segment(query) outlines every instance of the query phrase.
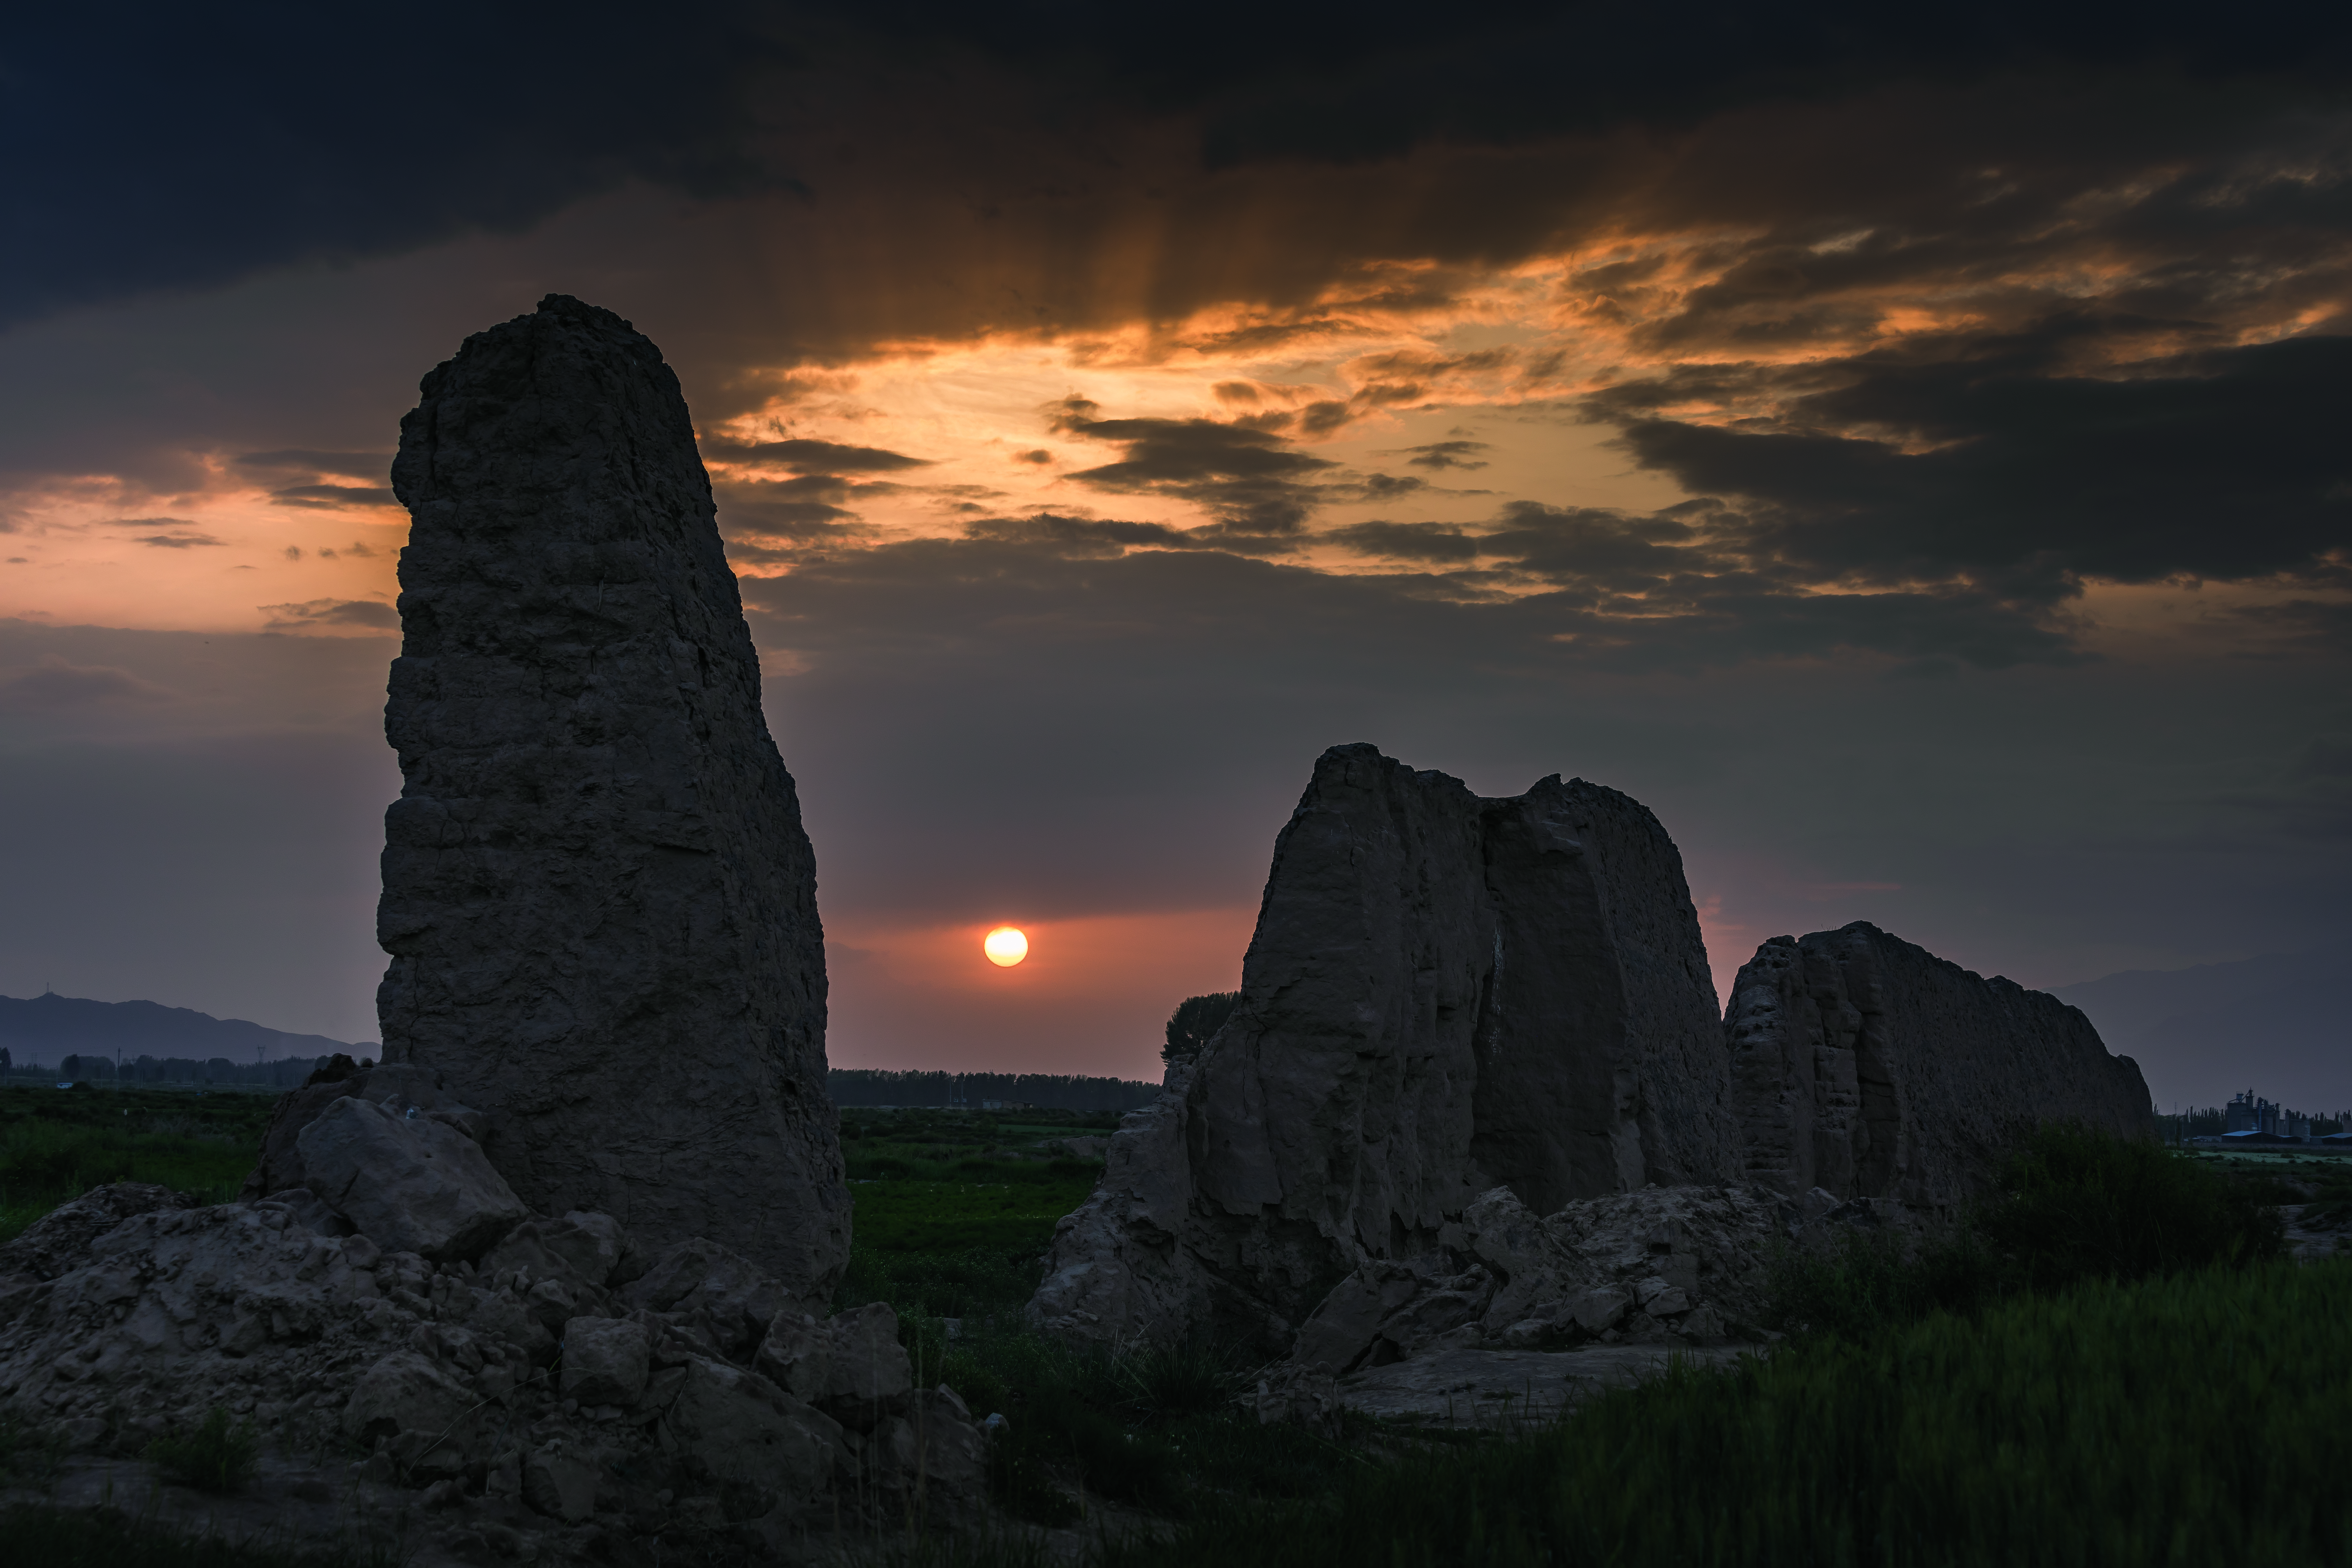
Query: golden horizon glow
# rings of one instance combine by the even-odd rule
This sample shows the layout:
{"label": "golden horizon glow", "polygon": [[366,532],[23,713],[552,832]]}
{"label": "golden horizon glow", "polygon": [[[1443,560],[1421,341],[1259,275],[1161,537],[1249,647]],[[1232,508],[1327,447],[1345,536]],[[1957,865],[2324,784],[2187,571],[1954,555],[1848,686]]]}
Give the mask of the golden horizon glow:
{"label": "golden horizon glow", "polygon": [[1025,933],[1014,927],[1002,926],[990,931],[982,941],[983,952],[991,963],[1000,967],[1009,968],[1020,964],[1028,956],[1029,945]]}

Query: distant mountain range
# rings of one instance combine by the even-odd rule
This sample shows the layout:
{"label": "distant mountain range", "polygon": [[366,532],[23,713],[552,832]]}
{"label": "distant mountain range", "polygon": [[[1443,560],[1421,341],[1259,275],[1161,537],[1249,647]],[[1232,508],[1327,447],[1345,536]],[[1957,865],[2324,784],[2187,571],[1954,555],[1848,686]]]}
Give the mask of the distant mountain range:
{"label": "distant mountain range", "polygon": [[2248,1089],[2297,1110],[2332,1115],[2352,1105],[2352,1014],[2347,1012],[2347,991],[2352,991],[2352,947],[2333,947],[2295,954],[2278,954],[2172,971],[2130,971],[2054,990],[2052,994],[2084,1011],[2112,1050],[2138,1060],[2160,1111],[2182,1105],[2220,1106],[2233,1093]]}
{"label": "distant mountain range", "polygon": [[320,1036],[277,1031],[245,1020],[217,1018],[199,1012],[142,1001],[109,1003],[49,994],[31,998],[0,997],[0,1045],[20,1064],[37,1060],[52,1066],[67,1055],[99,1055],[129,1062],[142,1055],[206,1060],[219,1058],[247,1067],[257,1059],[310,1058],[342,1051],[357,1057],[379,1054],[376,1042],[349,1043]]}

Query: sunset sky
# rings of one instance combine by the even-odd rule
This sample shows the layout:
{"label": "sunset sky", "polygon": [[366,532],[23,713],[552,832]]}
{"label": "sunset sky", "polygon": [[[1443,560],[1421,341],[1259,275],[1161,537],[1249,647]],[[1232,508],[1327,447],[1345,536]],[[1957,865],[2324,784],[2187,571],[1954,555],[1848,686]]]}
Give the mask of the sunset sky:
{"label": "sunset sky", "polygon": [[[1971,967],[2044,987],[2352,939],[2352,118],[2345,12],[2142,10],[2130,24],[2055,5],[1904,20],[1886,8],[970,6],[908,6],[404,7],[396,29],[296,9],[61,15],[0,37],[13,187],[0,216],[0,992],[146,998],[344,1038],[373,1038],[375,851],[398,775],[379,728],[405,520],[384,473],[418,378],[469,333],[566,291],[631,318],[681,374],[818,860],[838,1065],[1156,1074],[1160,1023],[1184,994],[1234,984],[1273,840],[1323,747],[1357,740],[1502,795],[1555,771],[1625,789],[1680,843],[1720,984],[1764,938],[1868,919]],[[1030,933],[1027,963],[989,965],[980,934],[1007,921]],[[2352,1072],[2272,1095],[2352,1101]]]}

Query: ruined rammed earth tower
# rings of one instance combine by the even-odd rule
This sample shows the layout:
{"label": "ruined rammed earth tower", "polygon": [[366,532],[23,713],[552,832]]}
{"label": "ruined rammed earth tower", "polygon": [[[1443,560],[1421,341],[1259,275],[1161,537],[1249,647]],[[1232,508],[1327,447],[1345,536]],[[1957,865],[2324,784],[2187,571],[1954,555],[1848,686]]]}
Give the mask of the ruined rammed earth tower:
{"label": "ruined rammed earth tower", "polygon": [[404,650],[392,668],[385,728],[404,769],[403,796],[387,812],[378,938],[393,958],[378,996],[386,1059],[429,1068],[458,1099],[490,1114],[489,1157],[527,1204],[546,1214],[583,1207],[613,1214],[655,1250],[698,1235],[742,1253],[807,1295],[829,1291],[848,1250],[849,1209],[825,1085],[825,974],[812,853],[795,793],[760,710],[760,673],[679,384],[653,343],[609,311],[552,295],[533,312],[475,335],[422,382],[422,403],[404,419],[393,484],[415,521],[400,566]]}
{"label": "ruined rammed earth tower", "polygon": [[1482,799],[1448,774],[1414,769],[1359,743],[1327,750],[1278,839],[1234,1016],[1147,1111],[1129,1117],[1109,1144],[1106,1176],[1087,1204],[1062,1223],[1030,1317],[1054,1333],[1103,1342],[1175,1341],[1202,1325],[1222,1337],[1282,1342],[1340,1278],[1367,1259],[1405,1260],[1456,1247],[1462,1214],[1485,1191],[1506,1184],[1535,1213],[1650,1185],[1727,1182],[1738,1173],[1738,1126],[1704,943],[1676,847],[1650,811],[1619,791],[1551,776],[1515,798]]}

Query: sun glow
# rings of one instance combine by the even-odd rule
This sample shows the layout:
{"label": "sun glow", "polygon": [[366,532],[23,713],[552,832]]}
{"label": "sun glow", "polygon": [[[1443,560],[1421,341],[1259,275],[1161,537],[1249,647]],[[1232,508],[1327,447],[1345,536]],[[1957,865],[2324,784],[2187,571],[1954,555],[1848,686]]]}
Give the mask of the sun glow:
{"label": "sun glow", "polygon": [[983,950],[990,962],[1001,967],[1011,967],[1021,963],[1028,954],[1029,944],[1024,933],[1017,928],[1006,926],[997,928],[988,932],[983,941]]}

